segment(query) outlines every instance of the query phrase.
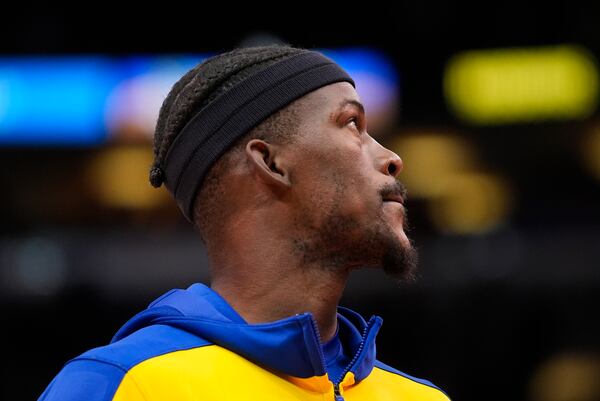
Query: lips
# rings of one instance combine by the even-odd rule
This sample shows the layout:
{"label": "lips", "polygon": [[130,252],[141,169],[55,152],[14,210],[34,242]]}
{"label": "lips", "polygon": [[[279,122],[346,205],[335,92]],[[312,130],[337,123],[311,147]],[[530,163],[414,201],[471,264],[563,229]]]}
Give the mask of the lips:
{"label": "lips", "polygon": [[404,200],[402,196],[400,195],[388,195],[382,200],[385,202],[396,202],[401,204],[404,205]]}

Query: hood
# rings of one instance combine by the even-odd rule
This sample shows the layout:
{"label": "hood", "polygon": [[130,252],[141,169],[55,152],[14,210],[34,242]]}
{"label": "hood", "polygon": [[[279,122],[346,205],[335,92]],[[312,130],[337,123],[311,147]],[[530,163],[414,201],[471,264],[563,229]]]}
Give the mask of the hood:
{"label": "hood", "polygon": [[[171,326],[198,336],[210,342],[230,350],[255,363],[293,377],[304,379],[319,376],[327,377],[323,352],[316,322],[311,313],[303,313],[276,321],[258,324],[249,324],[216,292],[204,284],[196,283],[185,289],[173,289],[151,303],[147,309],[134,316],[116,333],[111,342],[116,342],[144,327],[158,324]],[[339,337],[345,350],[353,358],[344,373],[351,372],[352,382],[356,383],[368,376],[373,368],[376,357],[375,338],[383,320],[378,316],[374,316],[367,322],[357,313],[347,308],[339,306],[338,312]],[[339,378],[327,378],[332,382],[339,383],[345,375]]]}

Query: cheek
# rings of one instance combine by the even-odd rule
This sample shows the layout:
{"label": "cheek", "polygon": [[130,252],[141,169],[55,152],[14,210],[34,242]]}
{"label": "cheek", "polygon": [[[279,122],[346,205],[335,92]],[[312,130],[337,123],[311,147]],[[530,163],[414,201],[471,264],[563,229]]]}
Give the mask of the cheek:
{"label": "cheek", "polygon": [[334,177],[335,185],[337,189],[335,196],[339,206],[339,213],[349,216],[354,216],[354,218],[360,220],[363,218],[372,218],[373,211],[376,206],[376,189],[373,184],[362,172],[357,164],[350,164],[342,171],[338,172],[338,175]]}
{"label": "cheek", "polygon": [[366,155],[361,148],[352,143],[345,143],[334,150],[328,151],[312,152],[311,157],[304,158],[298,177],[298,182],[301,195],[304,199],[300,200],[305,207],[310,206],[313,214],[324,215],[331,213],[335,209],[334,213],[340,215],[351,216],[355,219],[368,218],[372,218],[374,207],[378,207],[378,193],[372,179],[372,168],[368,164]]}

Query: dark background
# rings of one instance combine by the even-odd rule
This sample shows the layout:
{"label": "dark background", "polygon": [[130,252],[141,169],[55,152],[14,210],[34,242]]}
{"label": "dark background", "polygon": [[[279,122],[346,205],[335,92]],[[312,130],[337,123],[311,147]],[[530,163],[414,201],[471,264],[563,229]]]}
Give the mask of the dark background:
{"label": "dark background", "polygon": [[[580,44],[600,59],[600,5],[581,2],[525,3],[513,1],[472,5],[425,1],[388,6],[337,4],[327,8],[298,3],[285,12],[271,14],[273,7],[252,14],[234,7],[230,10],[193,9],[186,6],[125,11],[98,7],[76,13],[50,9],[16,13],[0,24],[1,55],[141,54],[221,52],[266,34],[297,46],[314,48],[373,47],[384,51],[396,64],[401,82],[400,130],[436,127],[453,130],[472,142],[484,164],[508,177],[515,191],[516,207],[496,228],[479,234],[456,234],[441,232],[427,215],[427,200],[409,198],[408,206],[415,242],[421,254],[421,278],[418,283],[399,287],[387,281],[381,272],[361,271],[353,277],[342,303],[366,315],[377,314],[385,319],[378,343],[379,359],[407,373],[433,381],[455,400],[600,400],[598,356],[600,329],[598,309],[600,282],[600,180],[584,169],[579,144],[591,128],[600,126],[599,110],[583,119],[476,127],[455,118],[446,106],[441,89],[444,66],[453,53],[471,49],[541,46],[568,43]],[[104,210],[86,202],[86,197],[64,197],[52,192],[65,190],[57,182],[65,180],[97,150],[93,148],[0,147],[0,178],[3,184],[0,205],[0,268],[8,272],[27,249],[58,250],[67,267],[51,294],[16,288],[7,280],[2,286],[0,310],[3,343],[0,399],[13,400],[35,399],[67,360],[92,347],[106,344],[122,323],[166,290],[208,280],[205,257],[199,241],[172,204],[159,213],[142,215],[120,210]],[[576,388],[590,387],[584,396]],[[56,212],[67,208],[76,213]]]}

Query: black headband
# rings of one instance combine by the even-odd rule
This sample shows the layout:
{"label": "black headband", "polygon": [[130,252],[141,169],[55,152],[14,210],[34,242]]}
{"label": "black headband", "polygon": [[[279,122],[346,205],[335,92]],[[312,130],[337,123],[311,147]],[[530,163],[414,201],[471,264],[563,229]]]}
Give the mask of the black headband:
{"label": "black headband", "polygon": [[173,195],[184,216],[191,222],[195,195],[211,165],[239,138],[272,114],[295,100],[316,89],[335,82],[346,81],[355,86],[353,79],[338,65],[331,59],[316,51],[306,51],[277,62],[257,72],[234,86],[198,112],[184,127],[174,140],[165,158],[165,185]]}

